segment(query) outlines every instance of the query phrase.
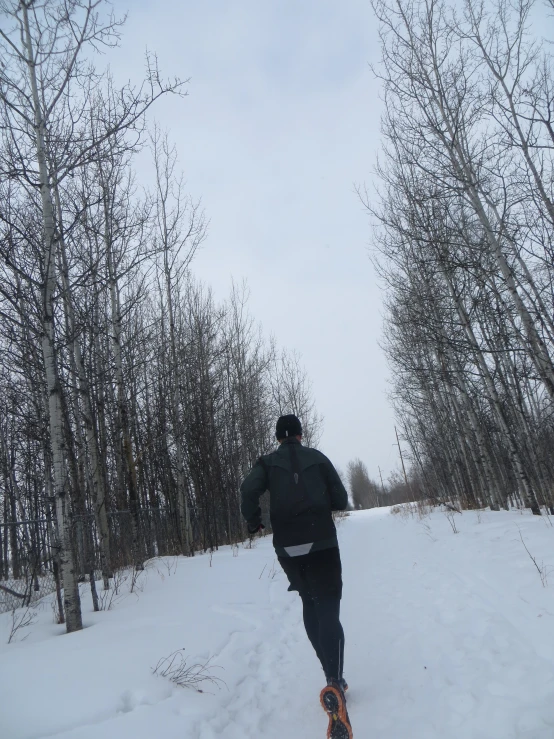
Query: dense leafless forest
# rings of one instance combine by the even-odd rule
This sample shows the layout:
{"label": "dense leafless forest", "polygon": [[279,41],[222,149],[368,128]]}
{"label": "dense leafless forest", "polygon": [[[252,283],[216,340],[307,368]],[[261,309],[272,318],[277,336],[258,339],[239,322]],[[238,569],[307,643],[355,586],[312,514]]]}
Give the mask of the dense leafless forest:
{"label": "dense leafless forest", "polygon": [[554,505],[554,108],[552,9],[531,0],[465,0],[461,3],[438,0],[375,0],[374,8],[380,24],[383,63],[376,69],[384,90],[383,147],[379,163],[380,190],[377,205],[372,194],[361,194],[376,219],[376,260],[387,289],[386,349],[394,376],[393,402],[411,453],[412,484],[437,499],[456,499],[467,507],[522,505],[537,513]]}
{"label": "dense leafless forest", "polygon": [[[143,81],[121,85],[108,72],[109,52],[125,29],[103,0],[0,0],[0,610],[26,604],[48,590],[57,592],[57,618],[71,631],[82,627],[78,584],[90,586],[95,608],[102,608],[118,567],[131,566],[138,572],[147,558],[167,553],[188,555],[245,538],[238,505],[239,481],[256,457],[272,448],[275,417],[290,411],[302,417],[307,444],[316,444],[321,424],[301,361],[266,338],[247,310],[248,287],[233,285],[226,300],[215,301],[209,287],[195,280],[190,269],[198,248],[209,248],[207,215],[186,191],[171,137],[153,123],[159,97],[186,96],[186,80],[164,77],[153,54],[146,54]],[[364,508],[422,498],[469,507],[528,506],[535,514],[554,509],[554,101],[552,39],[541,37],[554,9],[532,0],[373,0],[381,36],[382,62],[374,69],[382,83],[384,105],[378,191],[360,193],[375,222],[375,261],[386,288],[385,346],[394,379],[392,398],[401,430],[398,446],[408,452],[397,477],[373,482],[362,460],[351,461],[347,472],[355,507]],[[134,174],[137,155],[150,160],[151,178],[144,183]]]}
{"label": "dense leafless forest", "polygon": [[[3,0],[0,4],[0,422],[0,605],[4,609],[26,604],[49,590],[58,590],[57,617],[71,631],[82,627],[78,584],[89,580],[95,609],[103,606],[94,581],[99,574],[108,590],[115,570],[126,565],[139,569],[146,558],[162,554],[185,554],[245,539],[238,503],[239,481],[247,468],[274,444],[274,422],[279,413],[295,412],[303,419],[308,444],[316,442],[320,423],[300,361],[265,338],[247,311],[247,288],[234,285],[226,301],[216,302],[208,287],[194,280],[188,268],[207,234],[207,220],[200,205],[187,196],[171,142],[149,115],[161,95],[186,96],[186,82],[163,77],[154,56],[146,55],[146,75],[140,84],[119,87],[106,69],[103,55],[116,44],[123,27],[103,0]],[[137,181],[133,168],[137,153],[151,158],[153,178],[147,183]]]}

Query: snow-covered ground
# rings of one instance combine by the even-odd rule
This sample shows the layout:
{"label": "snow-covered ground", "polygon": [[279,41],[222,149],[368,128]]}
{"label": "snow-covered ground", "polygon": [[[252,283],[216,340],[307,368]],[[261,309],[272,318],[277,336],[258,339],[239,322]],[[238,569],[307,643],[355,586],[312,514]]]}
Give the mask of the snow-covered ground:
{"label": "snow-covered ground", "polygon": [[[253,550],[224,548],[212,556],[152,562],[138,584],[141,591],[121,598],[110,611],[93,614],[88,594],[83,597],[85,630],[65,636],[63,627],[54,624],[49,598],[45,600],[34,625],[7,646],[11,614],[0,616],[0,736],[4,739],[59,738],[102,739],[323,739],[327,721],[318,701],[323,676],[303,630],[299,597],[289,592],[268,538],[260,539]],[[343,623],[347,638],[345,674],[350,684],[349,708],[356,739],[552,739],[554,733],[554,529],[547,519],[516,512],[467,512],[454,518],[460,533],[454,534],[446,516],[438,511],[422,520],[391,515],[388,509],[353,514],[339,526],[344,572]],[[151,672],[158,660],[183,647],[193,663],[212,659],[214,673],[226,682],[219,688],[205,684],[203,694],[178,687]],[[520,535],[548,579],[545,586],[524,547]]]}

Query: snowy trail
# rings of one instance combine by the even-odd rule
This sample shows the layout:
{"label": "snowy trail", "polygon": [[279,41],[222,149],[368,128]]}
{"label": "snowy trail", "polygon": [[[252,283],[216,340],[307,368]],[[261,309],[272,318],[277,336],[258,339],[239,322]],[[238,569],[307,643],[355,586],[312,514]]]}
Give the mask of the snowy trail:
{"label": "snowy trail", "polygon": [[[503,514],[487,514],[487,520],[503,519],[503,535],[497,545],[482,551],[468,542],[467,525],[475,524],[475,514],[467,512],[459,518],[460,535],[453,535],[446,520],[435,515],[431,520],[431,532],[414,521],[402,522],[386,516],[370,537],[362,517],[351,522],[349,539],[343,543],[345,561],[353,562],[365,556],[369,566],[349,575],[356,584],[356,599],[345,608],[345,624],[349,638],[349,678],[357,688],[351,710],[353,724],[364,727],[362,737],[433,739],[446,736],[457,739],[545,739],[554,735],[554,682],[551,632],[554,618],[537,608],[536,601],[545,598],[552,604],[552,594],[544,589],[522,549],[513,549],[524,576],[524,587],[519,587],[513,561],[505,559],[500,567],[493,561],[516,541],[518,523],[525,523],[552,542],[553,534],[540,520]],[[534,595],[530,602],[521,601],[521,592],[527,589]],[[365,622],[357,616],[358,609],[366,614]],[[545,617],[537,634],[537,618]],[[362,671],[360,653],[368,661]],[[479,541],[479,525],[473,540]]]}
{"label": "snowy trail", "polygon": [[[65,637],[45,607],[26,641],[5,646],[8,615],[0,616],[0,736],[4,739],[97,739],[99,734],[108,739],[260,739],[323,739],[327,722],[318,702],[322,673],[304,632],[298,595],[286,592],[287,582],[276,561],[268,538],[251,550],[242,549],[236,557],[228,547],[213,555],[178,560],[175,572],[151,566],[139,596],[128,595],[110,613],[86,613],[87,630]],[[554,727],[554,584],[544,587],[520,540],[520,530],[538,562],[554,568],[554,528],[527,513],[464,513],[455,520],[461,533],[455,535],[444,515],[436,512],[422,521],[415,518],[402,519],[384,510],[353,514],[339,526],[345,585],[342,614],[347,639],[345,673],[350,685],[349,706],[356,739],[553,739]],[[211,657],[227,687],[200,694],[178,688],[150,673],[159,658],[183,646],[195,661]]]}

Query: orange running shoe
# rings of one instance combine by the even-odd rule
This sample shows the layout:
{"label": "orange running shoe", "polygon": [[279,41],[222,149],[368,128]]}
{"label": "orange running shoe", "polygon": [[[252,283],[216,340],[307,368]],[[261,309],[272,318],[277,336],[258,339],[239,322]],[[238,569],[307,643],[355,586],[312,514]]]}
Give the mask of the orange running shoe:
{"label": "orange running shoe", "polygon": [[334,680],[330,680],[327,686],[321,691],[320,698],[321,705],[329,716],[329,725],[327,733],[327,739],[353,739],[353,733],[346,706],[345,696],[340,682]]}

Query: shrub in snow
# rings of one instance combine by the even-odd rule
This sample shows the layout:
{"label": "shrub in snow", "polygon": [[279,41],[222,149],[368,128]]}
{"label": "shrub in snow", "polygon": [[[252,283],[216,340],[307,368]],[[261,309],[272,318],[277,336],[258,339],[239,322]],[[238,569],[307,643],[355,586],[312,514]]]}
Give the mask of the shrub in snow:
{"label": "shrub in snow", "polygon": [[204,663],[196,663],[189,666],[186,659],[183,648],[175,651],[167,657],[160,659],[155,668],[153,668],[153,674],[165,678],[182,687],[191,688],[201,693],[205,692],[197,686],[201,684],[207,682],[220,687],[224,682],[222,679],[214,675],[211,670],[220,668],[211,664],[211,658]]}

